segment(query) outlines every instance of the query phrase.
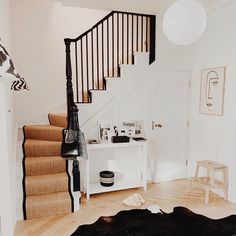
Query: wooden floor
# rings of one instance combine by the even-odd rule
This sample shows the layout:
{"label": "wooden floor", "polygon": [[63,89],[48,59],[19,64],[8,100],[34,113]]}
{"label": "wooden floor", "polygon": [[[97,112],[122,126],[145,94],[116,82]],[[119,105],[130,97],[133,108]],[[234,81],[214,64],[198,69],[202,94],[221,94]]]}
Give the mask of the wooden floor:
{"label": "wooden floor", "polygon": [[171,212],[174,206],[184,206],[190,209],[196,213],[203,214],[212,218],[221,218],[232,214],[236,214],[236,205],[226,201],[214,194],[210,193],[210,203],[207,205],[204,204],[204,199],[203,190],[199,185],[194,185],[191,194],[187,192],[188,180],[180,180],[158,184],[149,184],[147,193],[140,189],[135,189],[102,194],[92,195],[90,200],[88,201],[83,197],[80,211],[76,213],[53,217],[50,217],[33,220],[18,222],[16,227],[15,236],[68,236],[73,232],[74,232],[79,225],[92,223],[97,220],[101,216],[108,216],[113,215],[122,210],[131,208],[126,207],[122,204],[122,200],[127,197],[136,192],[142,195],[146,202],[142,208],[145,208],[150,205],[157,204],[166,212]]}

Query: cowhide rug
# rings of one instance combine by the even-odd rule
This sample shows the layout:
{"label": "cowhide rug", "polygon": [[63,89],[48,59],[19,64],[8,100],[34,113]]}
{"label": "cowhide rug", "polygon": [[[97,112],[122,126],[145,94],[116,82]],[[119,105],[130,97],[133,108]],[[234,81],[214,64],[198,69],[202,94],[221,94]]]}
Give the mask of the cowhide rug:
{"label": "cowhide rug", "polygon": [[77,230],[71,236],[232,236],[236,236],[236,214],[219,220],[214,220],[201,215],[196,214],[186,208],[180,207],[175,207],[173,213],[160,213],[156,214],[152,213],[148,210],[136,210],[122,211],[114,216],[108,217],[101,217],[93,224],[79,226]]}

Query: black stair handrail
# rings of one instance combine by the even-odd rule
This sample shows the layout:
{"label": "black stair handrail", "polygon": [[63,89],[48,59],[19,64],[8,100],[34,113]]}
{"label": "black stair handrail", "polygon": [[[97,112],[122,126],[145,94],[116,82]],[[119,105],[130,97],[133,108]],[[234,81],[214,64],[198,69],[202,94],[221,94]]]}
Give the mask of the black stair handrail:
{"label": "black stair handrail", "polygon": [[106,90],[106,82],[105,77],[119,77],[120,73],[119,68],[119,64],[133,64],[133,52],[149,52],[149,61],[150,65],[155,60],[156,28],[156,16],[154,15],[142,14],[130,12],[112,11],[88,30],[75,39],[66,38],[65,42],[68,47],[67,51],[73,50],[74,52],[69,60],[67,55],[67,61],[73,59],[73,67],[70,67],[71,76],[72,78],[72,71],[74,75],[73,81],[76,87],[75,92],[75,103],[92,103],[91,90]]}
{"label": "black stair handrail", "polygon": [[71,42],[75,42],[79,40],[84,36],[90,32],[103,22],[105,21],[111,16],[115,13],[127,14],[131,15],[140,16],[144,16],[148,17],[153,16],[155,17],[155,15],[143,14],[139,13],[127,12],[116,11],[112,11],[99,21],[93,26],[88,30],[76,38],[75,39],[71,39],[70,38]]}

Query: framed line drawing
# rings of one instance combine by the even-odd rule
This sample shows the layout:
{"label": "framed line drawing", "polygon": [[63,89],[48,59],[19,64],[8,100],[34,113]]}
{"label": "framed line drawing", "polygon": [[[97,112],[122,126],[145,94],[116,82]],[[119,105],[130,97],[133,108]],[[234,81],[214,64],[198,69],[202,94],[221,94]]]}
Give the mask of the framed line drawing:
{"label": "framed line drawing", "polygon": [[224,66],[220,67],[204,69],[203,69],[201,73],[201,78],[200,99],[200,103],[199,112],[202,114],[214,115],[219,116],[223,116],[224,108],[224,100],[225,84],[226,68],[227,67]]}

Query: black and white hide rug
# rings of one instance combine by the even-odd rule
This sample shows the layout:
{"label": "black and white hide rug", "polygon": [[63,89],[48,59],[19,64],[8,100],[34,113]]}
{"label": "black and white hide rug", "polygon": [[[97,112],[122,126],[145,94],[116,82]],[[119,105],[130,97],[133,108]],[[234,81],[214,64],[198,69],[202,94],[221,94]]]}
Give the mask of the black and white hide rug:
{"label": "black and white hide rug", "polygon": [[214,220],[201,215],[196,214],[184,207],[176,207],[173,212],[168,214],[163,212],[161,213],[152,213],[148,210],[136,210],[122,211],[114,216],[108,217],[101,217],[93,224],[79,226],[77,230],[71,236],[236,236],[236,214],[222,219]]}

